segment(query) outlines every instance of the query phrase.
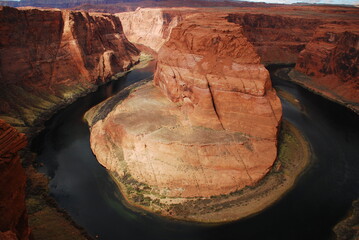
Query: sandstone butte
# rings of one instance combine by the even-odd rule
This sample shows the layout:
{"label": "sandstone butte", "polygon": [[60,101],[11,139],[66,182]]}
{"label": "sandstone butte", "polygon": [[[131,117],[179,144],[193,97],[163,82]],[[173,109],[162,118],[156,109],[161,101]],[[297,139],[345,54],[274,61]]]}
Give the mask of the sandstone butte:
{"label": "sandstone butte", "polygon": [[101,84],[110,79],[114,74],[128,70],[139,60],[139,51],[133,44],[128,41],[123,32],[120,20],[115,16],[108,14],[101,14],[76,11],[43,10],[27,8],[22,10],[6,7],[0,7],[0,118],[4,119],[22,131],[29,131],[29,127],[33,129],[53,113],[59,106],[67,104],[81,95],[94,89],[96,85]]}
{"label": "sandstone butte", "polygon": [[[125,100],[115,106],[107,116],[97,117],[90,111],[86,116],[91,126],[91,146],[99,162],[112,172],[122,185],[135,187],[137,195],[133,195],[133,189],[121,189],[129,202],[136,204],[139,197],[152,202],[150,207],[142,201],[138,204],[150,211],[157,211],[164,215],[176,214],[171,211],[171,203],[182,203],[191,200],[231,194],[247,186],[253,186],[266,175],[271,168],[277,156],[277,133],[282,114],[280,101],[272,87],[268,72],[262,64],[252,45],[244,36],[241,26],[228,22],[224,17],[217,14],[201,13],[192,15],[173,28],[169,39],[159,50],[154,82],[145,84],[133,90]],[[111,105],[109,101],[96,108],[99,114]]]}
{"label": "sandstone butte", "polygon": [[27,145],[27,141],[25,135],[20,133],[15,129],[0,119],[0,200],[0,239],[5,239],[14,240],[19,239],[21,240],[29,238],[30,231],[28,227],[27,219],[27,215],[25,203],[25,191],[26,179],[25,172],[21,164],[19,154],[18,156],[18,151],[22,149]]}

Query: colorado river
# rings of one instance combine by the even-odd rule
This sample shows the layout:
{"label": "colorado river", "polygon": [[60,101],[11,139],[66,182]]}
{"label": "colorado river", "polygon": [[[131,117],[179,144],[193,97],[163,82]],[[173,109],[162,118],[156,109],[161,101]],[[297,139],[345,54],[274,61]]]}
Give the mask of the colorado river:
{"label": "colorado river", "polygon": [[207,226],[171,221],[150,214],[145,215],[131,211],[121,203],[121,194],[107,172],[97,161],[90,148],[88,128],[82,117],[88,109],[133,83],[152,76],[153,65],[145,69],[133,71],[118,81],[114,81],[100,87],[97,91],[79,99],[74,103],[59,112],[47,123],[47,127],[39,139],[40,145],[37,161],[44,165],[39,170],[50,176],[50,191],[60,207],[70,214],[73,220],[85,229],[91,236],[106,240],[119,239],[173,240],[227,239],[328,239],[331,235],[331,229],[347,213],[353,200],[359,197],[359,117],[345,108],[313,94],[295,84],[278,79],[273,80],[274,87],[293,96],[296,104],[282,98],[283,110],[283,118],[294,124],[310,142],[314,155],[314,159],[310,167],[300,178],[295,187],[280,200],[268,209],[254,216],[232,223],[215,226]]}

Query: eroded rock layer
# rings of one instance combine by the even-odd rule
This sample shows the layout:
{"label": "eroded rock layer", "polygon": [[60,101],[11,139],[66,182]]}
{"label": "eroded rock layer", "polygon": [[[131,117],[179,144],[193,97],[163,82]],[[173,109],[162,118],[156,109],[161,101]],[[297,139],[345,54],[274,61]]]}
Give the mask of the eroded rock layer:
{"label": "eroded rock layer", "polygon": [[121,23],[117,17],[107,14],[91,14],[83,12],[29,9],[25,10],[3,7],[0,10],[0,71],[1,99],[0,114],[16,126],[32,126],[36,124],[37,116],[48,110],[55,108],[62,103],[74,99],[76,95],[82,94],[92,88],[97,84],[103,83],[116,73],[129,69],[138,59],[139,51],[128,41],[123,33]]}
{"label": "eroded rock layer", "polygon": [[172,28],[175,27],[182,18],[182,14],[183,15],[187,14],[183,11],[179,10],[162,9],[158,8],[154,9],[144,9],[138,8],[135,12],[127,12],[116,14],[120,19],[126,36],[132,43],[141,44],[148,47],[157,52],[161,47],[168,39],[170,35]]}
{"label": "eroded rock layer", "polygon": [[282,64],[295,63],[300,52],[310,40],[316,28],[321,24],[321,20],[317,19],[310,19],[298,17],[277,15],[273,15],[262,13],[250,13],[238,14],[234,13],[228,15],[228,21],[237,23],[242,25],[244,29],[244,33],[248,38],[248,39],[254,46],[257,52],[261,57],[262,62],[268,64]]}
{"label": "eroded rock layer", "polygon": [[[307,44],[305,49],[300,53],[297,64],[295,69],[299,72],[308,77],[302,83],[320,93],[342,103],[359,112],[359,34],[359,21],[355,24],[328,24],[320,26],[317,30],[312,40]],[[299,80],[303,78],[294,71],[291,76],[295,79]]]}
{"label": "eroded rock layer", "polygon": [[[149,210],[160,212],[167,215],[172,213],[163,211],[174,202],[182,202],[198,198],[216,196],[237,191],[247,186],[253,186],[268,173],[277,156],[276,138],[282,112],[280,102],[271,86],[269,75],[252,46],[243,35],[241,27],[225,20],[224,16],[208,14],[195,14],[188,18],[172,30],[170,38],[159,51],[154,83],[148,83],[132,91],[127,98],[115,106],[112,99],[92,110],[86,116],[91,127],[91,146],[100,163],[112,172],[122,185],[123,192],[130,202],[137,202],[144,207],[148,206],[142,201],[137,201],[142,191],[142,198],[149,199],[151,206]],[[109,108],[113,109],[106,117],[100,113],[108,112]],[[134,185],[137,190],[133,191]]]}
{"label": "eroded rock layer", "polygon": [[26,179],[25,172],[21,164],[18,152],[27,145],[27,141],[25,135],[17,132],[18,131],[0,119],[0,197],[0,239],[28,239],[30,231],[28,227],[27,219],[27,215],[25,203],[25,189]]}
{"label": "eroded rock layer", "polygon": [[170,40],[160,49],[154,81],[166,96],[174,102],[178,103],[192,125],[240,132],[250,135],[254,135],[264,138],[276,138],[277,125],[281,118],[281,106],[274,90],[272,89],[268,71],[260,63],[260,58],[256,53],[252,45],[244,36],[240,26],[227,22],[221,17],[206,18],[206,14],[199,14],[191,17],[174,29]]}

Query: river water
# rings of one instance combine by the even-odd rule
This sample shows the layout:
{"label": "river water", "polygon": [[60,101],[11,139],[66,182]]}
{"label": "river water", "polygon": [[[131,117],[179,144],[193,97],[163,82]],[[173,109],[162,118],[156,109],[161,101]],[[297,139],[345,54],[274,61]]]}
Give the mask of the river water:
{"label": "river water", "polygon": [[302,107],[298,107],[282,98],[284,118],[294,124],[305,136],[311,144],[314,156],[311,166],[300,178],[295,187],[276,203],[264,211],[254,216],[232,223],[214,226],[206,226],[167,220],[150,214],[136,213],[126,208],[121,202],[121,194],[107,172],[97,161],[90,148],[88,128],[82,117],[88,109],[133,83],[139,80],[150,77],[153,72],[153,64],[145,69],[133,71],[121,79],[102,86],[97,91],[79,99],[68,107],[58,112],[47,124],[46,130],[37,138],[38,162],[44,165],[38,170],[45,173],[50,177],[50,192],[60,207],[67,211],[76,223],[83,227],[91,236],[106,240],[131,239],[162,240],[253,239],[293,240],[328,239],[332,237],[331,229],[349,210],[353,200],[359,197],[359,117],[345,108],[313,94],[295,84],[278,79],[273,79],[273,84],[276,88],[291,94],[297,99]]}

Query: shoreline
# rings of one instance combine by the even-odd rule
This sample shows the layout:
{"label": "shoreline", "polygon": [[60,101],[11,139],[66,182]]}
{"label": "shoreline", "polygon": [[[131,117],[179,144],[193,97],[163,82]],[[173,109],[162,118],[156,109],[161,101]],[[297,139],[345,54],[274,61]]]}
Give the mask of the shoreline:
{"label": "shoreline", "polygon": [[28,182],[26,192],[26,204],[28,215],[29,227],[31,228],[33,236],[37,239],[47,239],[51,238],[58,239],[94,239],[86,231],[83,227],[78,225],[64,209],[60,208],[54,198],[50,196],[49,189],[49,177],[46,175],[37,171],[36,166],[37,164],[35,160],[37,154],[31,150],[31,144],[35,142],[37,137],[41,136],[42,132],[46,130],[46,123],[61,110],[73,103],[78,99],[91,93],[96,91],[99,87],[112,81],[120,81],[122,77],[133,70],[146,67],[153,58],[147,54],[142,54],[139,62],[126,71],[118,73],[111,77],[105,82],[101,84],[95,85],[79,94],[72,96],[68,99],[64,99],[55,106],[41,114],[36,121],[36,125],[28,128],[27,135],[30,142],[29,146],[22,152],[22,159],[24,168],[26,172]]}
{"label": "shoreline", "polygon": [[[355,113],[359,115],[359,102],[357,107],[355,104],[355,102],[351,102],[346,100],[343,100],[341,96],[338,96],[335,92],[331,93],[331,90],[329,89],[320,90],[319,87],[316,87],[315,84],[310,82],[310,77],[304,75],[300,75],[295,69],[291,69],[288,73],[287,75],[288,77],[282,79],[287,80],[293,82],[299,85],[309,91],[326,99],[341,105],[349,109]],[[327,87],[323,86],[321,86],[325,88]]]}
{"label": "shoreline", "polygon": [[[239,191],[224,195],[192,200],[188,199],[187,201],[177,204],[171,204],[159,206],[158,203],[148,202],[148,206],[142,205],[133,201],[128,193],[128,189],[133,187],[122,182],[120,178],[116,177],[114,173],[109,172],[111,176],[119,188],[123,197],[122,201],[124,205],[133,211],[143,214],[152,214],[170,220],[181,221],[202,224],[222,224],[246,218],[257,214],[279,201],[289,191],[293,188],[298,180],[308,167],[311,161],[311,147],[299,130],[288,122],[283,121],[280,136],[280,141],[278,149],[278,157],[271,170],[255,187],[247,187]],[[303,151],[297,151],[299,147]]]}
{"label": "shoreline", "polygon": [[[110,77],[105,81],[99,84],[94,84],[88,83],[76,85],[70,87],[60,92],[65,96],[62,98],[58,96],[53,96],[59,101],[53,101],[49,100],[50,107],[41,112],[36,113],[36,118],[32,121],[33,123],[31,126],[29,125],[21,119],[17,118],[17,116],[7,115],[0,115],[0,118],[7,122],[15,128],[20,132],[25,133],[29,141],[30,145],[33,140],[46,128],[46,122],[50,120],[56,113],[73,103],[78,99],[98,90],[98,88],[113,81],[118,81],[132,71],[136,69],[144,68],[148,65],[150,61],[154,60],[152,55],[142,52],[138,61],[126,71],[117,73]],[[45,96],[44,100],[48,100],[49,96]]]}

